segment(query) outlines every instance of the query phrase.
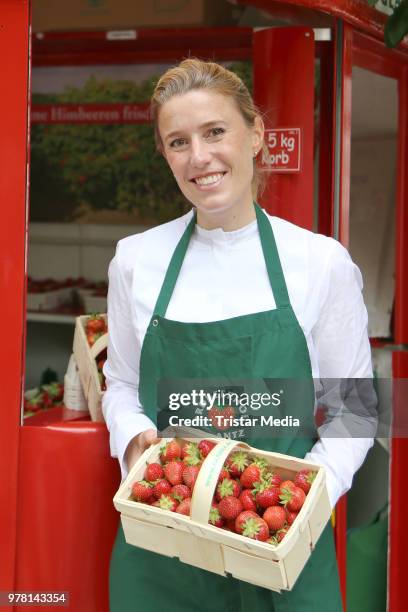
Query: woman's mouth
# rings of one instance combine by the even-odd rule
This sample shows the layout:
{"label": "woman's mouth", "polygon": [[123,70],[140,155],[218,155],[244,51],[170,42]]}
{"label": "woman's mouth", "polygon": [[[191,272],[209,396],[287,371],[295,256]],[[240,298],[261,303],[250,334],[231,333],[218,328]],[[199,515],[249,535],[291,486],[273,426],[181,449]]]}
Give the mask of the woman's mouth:
{"label": "woman's mouth", "polygon": [[210,174],[203,176],[196,177],[191,180],[200,187],[212,187],[220,183],[226,172],[220,172],[216,173]]}

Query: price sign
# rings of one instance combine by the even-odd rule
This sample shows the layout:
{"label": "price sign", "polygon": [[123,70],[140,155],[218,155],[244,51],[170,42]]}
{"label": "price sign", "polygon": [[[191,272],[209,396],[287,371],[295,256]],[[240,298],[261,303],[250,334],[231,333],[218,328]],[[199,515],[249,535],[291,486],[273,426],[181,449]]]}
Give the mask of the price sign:
{"label": "price sign", "polygon": [[265,140],[268,150],[268,157],[264,151],[262,157],[262,166],[274,172],[296,173],[300,172],[301,138],[301,128],[280,128],[278,129],[269,129],[265,130]]}

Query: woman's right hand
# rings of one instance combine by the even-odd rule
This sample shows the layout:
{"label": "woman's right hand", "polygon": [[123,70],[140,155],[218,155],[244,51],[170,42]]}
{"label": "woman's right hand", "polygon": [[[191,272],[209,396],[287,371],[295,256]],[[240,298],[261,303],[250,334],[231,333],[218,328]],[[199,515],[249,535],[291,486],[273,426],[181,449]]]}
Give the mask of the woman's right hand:
{"label": "woman's right hand", "polygon": [[134,437],[128,445],[125,454],[124,459],[129,471],[130,471],[133,466],[146,449],[152,444],[157,444],[160,440],[157,436],[157,431],[154,429],[148,429]]}

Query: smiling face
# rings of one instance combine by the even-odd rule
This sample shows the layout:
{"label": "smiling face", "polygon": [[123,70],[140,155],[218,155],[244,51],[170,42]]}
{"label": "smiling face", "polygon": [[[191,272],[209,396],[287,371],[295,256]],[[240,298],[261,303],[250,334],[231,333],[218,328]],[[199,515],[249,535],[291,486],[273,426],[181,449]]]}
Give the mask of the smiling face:
{"label": "smiling face", "polygon": [[262,146],[263,126],[260,116],[256,118],[254,127],[248,126],[233,99],[208,89],[197,89],[184,94],[171,97],[160,109],[158,117],[158,128],[162,144],[162,151],[184,196],[197,208],[197,220],[200,225],[207,228],[222,227],[226,230],[236,229],[250,222],[254,217],[252,189],[251,185],[254,171],[253,158]]}

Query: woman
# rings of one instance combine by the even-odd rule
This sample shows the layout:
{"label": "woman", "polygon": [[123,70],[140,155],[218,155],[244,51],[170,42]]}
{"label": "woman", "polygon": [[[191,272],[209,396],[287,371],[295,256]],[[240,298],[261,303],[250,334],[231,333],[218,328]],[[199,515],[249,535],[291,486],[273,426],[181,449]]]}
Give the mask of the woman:
{"label": "woman", "polygon": [[[161,378],[228,377],[303,379],[371,376],[370,350],[367,335],[367,316],[361,293],[361,275],[343,247],[333,239],[312,233],[269,215],[253,204],[259,180],[256,159],[263,146],[264,124],[245,86],[237,76],[217,64],[190,59],[163,74],[151,98],[157,145],[166,160],[180,189],[195,209],[177,220],[120,241],[111,266],[108,305],[110,336],[106,369],[107,387],[103,408],[110,435],[112,456],[118,456],[124,477],[146,447],[157,440],[155,421],[156,382]],[[111,612],[171,609],[175,611],[315,611],[336,612],[342,610],[331,524],[329,523],[292,591],[280,594],[228,577],[222,577],[126,544],[120,527],[111,562]],[[328,438],[317,441],[293,435],[279,440],[259,439],[256,445],[309,459],[326,466],[328,490],[332,506],[350,486],[353,477],[373,440]]]}

